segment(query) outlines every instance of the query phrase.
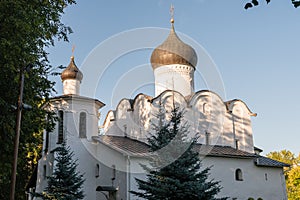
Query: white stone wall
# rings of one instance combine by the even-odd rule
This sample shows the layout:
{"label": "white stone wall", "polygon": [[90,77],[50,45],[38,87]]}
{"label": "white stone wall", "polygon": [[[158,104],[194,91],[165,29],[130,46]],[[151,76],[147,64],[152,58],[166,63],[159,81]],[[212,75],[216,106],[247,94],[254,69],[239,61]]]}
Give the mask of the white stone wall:
{"label": "white stone wall", "polygon": [[[100,165],[100,175],[98,179],[97,180],[97,187],[98,185],[105,186],[113,186],[119,189],[118,190],[117,195],[117,199],[127,199],[128,192],[126,191],[129,191],[127,179],[127,173],[128,167],[127,156],[107,146],[100,143],[97,143],[97,151],[95,155],[95,157]],[[104,196],[102,195],[97,194],[97,200],[105,200]],[[115,178],[113,181],[112,179],[114,175],[113,172],[113,168],[115,168]]]}
{"label": "white stone wall", "polygon": [[[201,157],[202,161],[202,166],[200,170],[210,167],[209,176],[207,181],[214,179],[216,181],[220,181],[221,191],[218,195],[218,197],[229,197],[229,199],[246,200],[250,197],[256,199],[260,197],[265,200],[287,200],[285,185],[285,181],[282,168],[270,167],[257,167],[254,163],[252,158],[243,158],[215,157],[207,156],[205,157]],[[138,167],[138,163],[146,164],[145,158],[131,158],[131,166],[132,168],[130,176],[130,186],[131,190],[138,191],[138,187],[135,178],[143,179],[147,178],[145,174],[140,172]],[[235,171],[239,168],[242,172],[243,181],[239,181],[235,179]],[[136,199],[135,195],[130,195],[131,199]]]}
{"label": "white stone wall", "polygon": [[80,81],[75,79],[67,79],[63,81],[63,93],[64,95],[68,95],[72,94],[79,95],[80,93]]}
{"label": "white stone wall", "polygon": [[[205,157],[203,161],[203,167],[208,167],[212,166],[210,172],[211,174],[209,178],[213,178],[218,181],[221,181],[221,185],[223,188],[218,196],[227,196],[231,199],[235,198],[238,200],[245,200],[252,196],[255,200],[260,197],[266,200],[287,200],[286,195],[285,185],[285,181],[283,173],[282,168],[268,167],[258,167],[254,164],[252,159],[223,158],[221,157]],[[243,176],[243,181],[239,181],[235,180],[235,169],[241,169]]]}
{"label": "white stone wall", "polygon": [[186,96],[191,95],[194,90],[194,68],[188,65],[173,64],[171,65],[160,66],[154,70],[155,84],[155,96],[157,96],[166,90],[173,90],[177,91],[183,95],[184,96]]}
{"label": "white stone wall", "polygon": [[[129,185],[129,190],[134,191],[138,191],[138,185],[135,179],[137,178],[142,180],[146,180],[146,174],[144,170],[142,169],[141,164],[147,165],[148,163],[148,162],[145,157],[130,157],[130,168],[127,170],[130,172],[128,179],[130,184]],[[139,199],[138,197],[132,194],[128,194],[128,196],[127,200],[134,200]]]}
{"label": "white stone wall", "polygon": [[[45,153],[39,161],[38,164],[37,178],[36,187],[36,192],[40,192],[40,193],[44,190],[47,185],[47,181],[46,176],[50,176],[52,174],[53,170],[53,166],[54,158],[53,154],[47,153],[46,155]],[[44,166],[46,167],[46,171],[45,173],[44,169],[45,171]]]}
{"label": "white stone wall", "polygon": [[[61,98],[59,97],[51,100],[51,103],[47,109],[48,109],[57,113],[61,109],[64,113],[64,128],[63,126],[64,131],[64,135],[70,135],[79,136],[79,127],[80,113],[86,113],[86,136],[89,141],[92,136],[98,136],[98,124],[99,118],[97,117],[101,114],[99,113],[100,105],[93,99],[74,96],[70,96],[68,97],[64,96]],[[49,147],[52,149],[56,146],[58,135],[58,124],[56,124],[55,128],[50,135],[51,135],[50,139],[50,143]]]}
{"label": "white stone wall", "polygon": [[231,123],[233,124],[233,131],[234,139],[237,140],[238,146],[238,148],[245,151],[249,151],[253,150],[253,139],[252,132],[251,121],[248,108],[246,106],[242,101],[233,101],[229,106]]}
{"label": "white stone wall", "polygon": [[[98,161],[95,157],[97,146],[92,141],[92,137],[98,135],[98,111],[101,106],[94,99],[72,96],[69,97],[63,96],[51,100],[48,109],[49,109],[57,113],[61,110],[64,112],[63,127],[64,138],[67,144],[74,153],[74,160],[78,159],[78,170],[83,173],[86,180],[84,184],[84,190],[87,195],[85,199],[96,199],[96,186],[97,180],[95,176],[95,168]],[[47,180],[44,176],[44,166],[46,166],[46,175],[50,176],[54,170],[53,166],[55,165],[54,160],[54,154],[50,152],[60,144],[57,144],[58,140],[58,124],[56,124],[55,129],[49,133],[48,146],[48,151],[45,153],[46,141],[46,131],[44,134],[43,154],[41,159],[39,160],[38,169],[37,185],[36,192],[42,192],[47,185]],[[79,138],[79,117],[81,112],[86,112],[86,138]]]}
{"label": "white stone wall", "polygon": [[[221,181],[220,184],[223,188],[219,194],[219,197],[226,196],[231,198],[237,198],[237,200],[243,200],[252,197],[256,199],[260,197],[266,200],[270,199],[287,200],[286,198],[285,181],[283,173],[282,168],[264,167],[257,167],[254,163],[252,158],[243,159],[235,158],[213,157],[208,157],[208,156],[203,159],[202,163],[203,165],[201,169],[202,170],[207,167],[211,167],[210,173],[209,180],[213,179],[217,181]],[[139,170],[140,163],[146,164],[145,158],[131,158],[130,183],[130,190],[138,191],[137,184],[135,178],[145,179],[146,175]],[[235,169],[241,169],[243,174],[243,181],[239,181],[235,180]],[[135,199],[133,195],[130,195],[131,199]]]}
{"label": "white stone wall", "polygon": [[244,102],[236,100],[226,103],[215,93],[208,91],[200,91],[196,93],[188,99],[176,91],[167,90],[155,98],[142,94],[137,95],[134,100],[122,99],[118,105],[115,111],[110,111],[104,123],[104,131],[106,135],[128,136],[145,142],[152,130],[152,124],[159,123],[157,115],[160,110],[168,116],[174,105],[185,110],[184,120],[189,124],[189,137],[199,136],[198,142],[204,144],[208,143],[212,145],[230,146],[234,148],[238,147],[240,149],[252,153],[254,152],[253,143],[253,139],[251,121],[250,117],[253,115]]}

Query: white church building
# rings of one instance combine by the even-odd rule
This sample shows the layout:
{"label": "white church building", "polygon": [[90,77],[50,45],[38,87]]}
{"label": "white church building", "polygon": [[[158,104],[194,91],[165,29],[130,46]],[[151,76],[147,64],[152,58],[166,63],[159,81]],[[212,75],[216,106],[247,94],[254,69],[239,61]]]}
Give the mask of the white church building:
{"label": "white church building", "polygon": [[84,75],[75,64],[73,56],[67,68],[62,72],[61,77],[63,84],[63,94],[51,99],[46,109],[56,112],[59,119],[54,130],[50,132],[44,131],[43,152],[38,164],[35,179],[28,187],[42,193],[47,184],[47,178],[54,170],[54,155],[53,150],[65,140],[68,146],[70,146],[79,164],[77,169],[84,174],[85,181],[84,186],[85,200],[103,200],[107,199],[128,200],[139,199],[127,191],[137,190],[136,177],[141,178],[145,177],[145,173],[139,164],[146,164],[149,150],[146,140],[152,130],[150,125],[158,121],[154,114],[160,109],[164,109],[167,115],[174,104],[185,110],[184,120],[189,124],[189,137],[200,135],[195,149],[201,154],[203,168],[212,166],[209,178],[220,182],[222,189],[218,196],[227,197],[232,200],[246,200],[250,197],[266,200],[287,200],[285,180],[282,168],[289,165],[259,155],[262,150],[254,146],[251,118],[256,116],[243,101],[238,99],[224,100],[217,94],[212,91],[206,90],[194,91],[194,75],[197,65],[197,55],[194,49],[179,38],[174,30],[174,20],[171,20],[171,28],[168,38],[152,52],[151,60],[155,81],[155,97],[144,94],[139,94],[133,99],[122,99],[114,110],[108,111],[103,126],[103,133],[99,134],[99,119],[101,108],[106,105],[99,100],[80,95],[80,84],[84,79]]}

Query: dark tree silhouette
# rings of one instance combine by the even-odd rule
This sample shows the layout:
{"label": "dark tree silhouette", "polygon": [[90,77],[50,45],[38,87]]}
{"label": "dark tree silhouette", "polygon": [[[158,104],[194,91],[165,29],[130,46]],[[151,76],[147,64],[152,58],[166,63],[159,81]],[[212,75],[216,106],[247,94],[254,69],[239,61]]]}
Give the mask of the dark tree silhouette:
{"label": "dark tree silhouette", "polygon": [[84,193],[82,189],[82,186],[84,182],[83,174],[80,174],[77,170],[77,160],[73,160],[74,153],[70,149],[70,147],[67,147],[65,142],[63,142],[62,145],[54,150],[55,154],[55,160],[56,164],[54,168],[55,169],[52,175],[48,177],[48,184],[44,192],[40,193],[35,193],[34,195],[43,199],[56,200],[76,200],[84,198]]}
{"label": "dark tree silhouette", "polygon": [[[244,7],[246,9],[251,8],[255,6],[258,6],[259,5],[259,1],[257,0],[252,0],[251,2],[247,2]],[[291,0],[291,2],[295,8],[299,7],[300,5],[300,1],[298,0]],[[268,5],[271,1],[272,0],[265,0]]]}
{"label": "dark tree silhouette", "polygon": [[[42,146],[42,130],[51,128],[53,124],[54,116],[43,109],[43,104],[46,103],[53,92],[54,82],[47,78],[56,70],[50,65],[47,52],[49,47],[54,45],[55,38],[61,39],[67,41],[71,29],[61,22],[61,18],[66,8],[70,5],[75,3],[75,0],[46,1],[38,0],[0,0],[0,72],[1,76],[0,83],[0,158],[0,199],[7,199],[9,196],[12,166],[14,155],[14,145],[16,117],[16,107],[18,100],[20,71],[25,70],[25,74],[23,102],[32,106],[32,110],[22,112],[21,135],[19,143],[19,150],[15,198],[19,200],[25,199],[25,187],[36,165]],[[45,120],[47,115],[49,120]],[[29,70],[26,66],[30,66]]]}

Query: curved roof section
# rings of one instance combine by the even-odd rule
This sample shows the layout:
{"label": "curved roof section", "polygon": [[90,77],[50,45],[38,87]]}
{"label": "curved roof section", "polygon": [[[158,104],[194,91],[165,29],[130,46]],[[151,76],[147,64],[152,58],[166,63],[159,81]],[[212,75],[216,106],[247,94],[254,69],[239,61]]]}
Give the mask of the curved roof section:
{"label": "curved roof section", "polygon": [[62,72],[61,77],[62,81],[66,80],[67,79],[75,79],[81,81],[83,79],[83,75],[81,71],[78,68],[75,63],[74,58],[72,55],[71,60],[67,68]]}
{"label": "curved roof section", "polygon": [[232,111],[232,109],[235,103],[238,102],[242,103],[246,107],[248,111],[250,116],[252,116],[256,117],[257,115],[257,113],[253,113],[250,109],[245,102],[239,99],[235,99],[225,102],[226,106],[228,111]]}
{"label": "curved roof section", "polygon": [[142,97],[146,98],[149,102],[152,101],[153,98],[145,94],[141,93],[140,93],[136,95],[134,99],[132,99],[124,98],[120,100],[116,107],[117,108],[119,107],[121,103],[125,102],[129,103],[127,104],[130,105],[130,109],[133,110],[134,108],[134,106],[138,98]]}
{"label": "curved roof section", "polygon": [[197,91],[194,95],[190,96],[189,103],[191,104],[195,104],[195,103],[202,95],[206,96],[204,95],[210,95],[211,97],[211,95],[215,96],[218,100],[224,103],[223,99],[216,93],[212,91],[208,90],[199,90],[201,91]]}
{"label": "curved roof section", "polygon": [[[123,154],[127,155],[136,156],[151,156],[151,153],[148,145],[145,143],[131,138],[125,137],[105,135],[103,136],[94,136],[92,139],[102,143],[118,151]],[[213,157],[220,157],[243,158],[247,158],[251,159],[255,157],[257,155],[250,153],[227,146],[212,145],[208,145],[196,144],[193,148],[201,155],[205,155]]]}
{"label": "curved roof section", "polygon": [[95,102],[98,107],[101,108],[105,106],[106,105],[102,102],[100,100],[87,97],[75,95],[73,94],[66,94],[68,95],[63,95],[50,98],[49,102],[54,102],[54,101],[63,99],[66,100],[79,100],[84,101]]}
{"label": "curved roof section", "polygon": [[263,156],[259,156],[259,155],[255,158],[254,162],[256,166],[267,167],[278,167],[280,168],[285,167],[289,167],[290,165],[285,163],[274,160]]}
{"label": "curved roof section", "polygon": [[181,93],[177,92],[179,91],[171,90],[166,90],[164,91],[160,94],[154,98],[152,98],[151,102],[153,102],[158,99],[167,98],[165,97],[171,96],[167,94],[176,95],[180,97],[181,97],[182,101],[183,99],[187,106],[189,102]]}
{"label": "curved roof section", "polygon": [[173,64],[181,64],[191,66],[195,69],[197,62],[197,55],[194,49],[190,46],[182,41],[177,35],[175,31],[173,21],[172,22],[172,26],[169,35],[166,40],[153,51],[151,57],[151,62],[153,70],[161,66]]}
{"label": "curved roof section", "polygon": [[116,107],[116,110],[113,112],[118,111],[122,103],[124,106],[126,103],[126,111],[134,111],[134,108],[136,103],[139,98],[146,98],[150,105],[151,104],[160,99],[163,98],[163,99],[173,94],[179,97],[182,97],[179,99],[183,100],[184,103],[187,107],[195,105],[199,98],[203,97],[204,96],[211,96],[215,97],[217,101],[221,102],[224,106],[224,108],[227,112],[231,112],[233,107],[236,102],[239,102],[243,104],[246,108],[247,109],[250,116],[256,116],[257,114],[252,112],[249,108],[242,100],[236,99],[224,102],[220,96],[216,93],[208,90],[201,90],[195,93],[195,94],[188,98],[185,97],[180,93],[176,91],[170,90],[165,90],[165,91],[161,93],[161,94],[154,98],[150,96],[140,93],[136,95],[134,99],[130,99],[124,98],[120,101]]}

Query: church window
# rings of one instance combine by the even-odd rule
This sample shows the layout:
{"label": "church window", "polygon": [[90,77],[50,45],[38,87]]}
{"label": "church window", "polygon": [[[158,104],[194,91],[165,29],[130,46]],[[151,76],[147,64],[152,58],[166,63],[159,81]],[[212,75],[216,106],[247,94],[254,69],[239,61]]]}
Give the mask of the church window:
{"label": "church window", "polygon": [[63,125],[64,117],[64,113],[61,109],[59,112],[58,110],[58,142],[56,143],[61,144],[63,141],[64,137],[63,133],[63,129],[64,123]]}
{"label": "church window", "polygon": [[239,140],[237,139],[235,139],[235,145],[236,149],[239,149]]}
{"label": "church window", "polygon": [[116,166],[114,165],[112,165],[112,176],[111,180],[114,181],[116,177]]}
{"label": "church window", "polygon": [[49,122],[49,115],[47,115],[47,120],[46,118],[47,122],[47,125],[45,131],[45,137],[44,152],[47,153],[48,152],[49,142],[49,136],[50,132],[48,124]]}
{"label": "church window", "polygon": [[210,144],[210,133],[206,131],[205,134],[205,144],[208,145]]}
{"label": "church window", "polygon": [[43,167],[43,178],[46,179],[47,175],[47,170],[46,172],[47,168],[45,164]]}
{"label": "church window", "polygon": [[203,108],[203,114],[209,115],[210,113],[210,105],[208,103],[204,103],[203,106],[202,110]]}
{"label": "church window", "polygon": [[125,125],[127,124],[123,125],[124,129],[124,136],[127,137],[127,125]]}
{"label": "church window", "polygon": [[82,138],[86,138],[86,114],[85,112],[81,112],[80,114],[79,125],[79,137]]}
{"label": "church window", "polygon": [[268,176],[266,172],[265,174],[265,180],[267,181],[268,180]]}
{"label": "church window", "polygon": [[242,170],[240,169],[236,169],[235,174],[235,179],[238,181],[243,181],[243,177]]}
{"label": "church window", "polygon": [[96,164],[95,173],[95,177],[98,178],[100,174],[100,165],[98,164]]}
{"label": "church window", "polygon": [[45,143],[45,147],[44,150],[46,154],[48,152],[49,142],[49,133],[50,135],[49,131],[46,130],[45,134],[46,134]]}
{"label": "church window", "polygon": [[204,103],[203,106],[203,113],[206,113],[206,103]]}

